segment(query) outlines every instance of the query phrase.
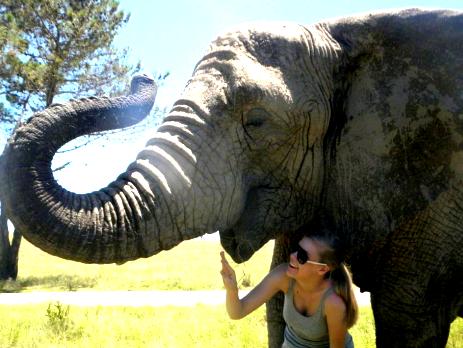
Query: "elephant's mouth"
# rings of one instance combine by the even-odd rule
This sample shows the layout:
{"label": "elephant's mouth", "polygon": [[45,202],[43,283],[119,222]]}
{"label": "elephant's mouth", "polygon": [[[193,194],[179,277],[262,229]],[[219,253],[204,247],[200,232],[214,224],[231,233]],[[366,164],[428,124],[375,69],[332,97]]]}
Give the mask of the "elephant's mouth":
{"label": "elephant's mouth", "polygon": [[237,222],[229,228],[220,231],[221,244],[234,261],[239,263],[247,261],[258,250],[270,240],[285,231],[287,232],[296,230],[307,219],[310,214],[310,205],[305,203],[302,197],[295,197],[294,191],[283,186],[273,187],[266,186],[251,189],[248,193],[243,212]]}
{"label": "elephant's mouth", "polygon": [[[258,250],[271,239],[275,237],[275,232],[268,228],[270,220],[274,220],[270,216],[271,211],[275,209],[272,204],[273,199],[268,198],[275,195],[275,189],[269,189],[268,187],[264,188],[254,188],[249,191],[247,197],[243,212],[235,225],[228,229],[220,231],[220,240],[223,247],[235,262],[243,262],[248,260]],[[273,194],[269,195],[270,191]]]}
{"label": "elephant's mouth", "polygon": [[[242,235],[244,232],[234,229],[228,229],[230,230],[220,231],[220,240],[225,251],[232,257],[235,262],[240,263],[249,260],[254,253],[262,247],[265,243],[271,239],[260,236],[253,237],[247,238],[237,238],[236,235]],[[246,232],[250,235],[255,235],[257,231],[253,230],[249,230]]]}
{"label": "elephant's mouth", "polygon": [[[257,228],[253,228],[245,230],[237,229],[234,228],[223,231],[219,231],[220,235],[221,243],[226,252],[232,257],[235,262],[240,263],[244,262],[250,259],[254,253],[258,250],[268,241],[273,237],[271,236],[265,236],[259,229],[257,225]],[[246,238],[241,237],[246,234]]]}

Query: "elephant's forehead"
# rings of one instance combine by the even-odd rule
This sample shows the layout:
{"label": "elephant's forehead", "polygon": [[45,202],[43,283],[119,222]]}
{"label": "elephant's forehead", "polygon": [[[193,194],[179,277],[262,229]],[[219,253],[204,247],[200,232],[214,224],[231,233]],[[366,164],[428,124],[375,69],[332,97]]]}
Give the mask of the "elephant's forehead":
{"label": "elephant's forehead", "polygon": [[289,41],[294,40],[299,40],[303,32],[301,25],[291,22],[269,21],[256,21],[252,22],[246,22],[230,28],[219,35],[217,39],[212,44],[216,46],[227,46],[242,47],[243,43],[250,42],[261,37],[266,37],[274,39],[282,38]]}
{"label": "elephant's forehead", "polygon": [[225,103],[226,99],[243,104],[251,104],[257,100],[264,98],[269,99],[273,102],[290,104],[292,100],[292,92],[289,87],[285,82],[284,74],[287,72],[281,68],[262,65],[255,59],[245,54],[237,54],[231,51],[228,55],[222,50],[216,50],[210,52],[203,60],[199,62],[195,70],[194,77],[189,81],[186,91],[189,94],[194,94],[206,101],[211,102],[217,99],[218,94],[222,95],[221,100]]}
{"label": "elephant's forehead", "polygon": [[219,110],[217,108],[229,109],[228,103],[232,103],[246,111],[247,108],[251,108],[256,105],[264,103],[266,107],[278,111],[283,105],[287,106],[292,105],[293,93],[284,82],[281,71],[274,69],[269,69],[245,59],[232,62],[226,62],[228,69],[223,68],[224,62],[216,62],[208,63],[206,68],[202,69],[201,67],[197,70],[184,92],[183,97],[194,101],[205,111]]}
{"label": "elephant's forehead", "polygon": [[243,24],[223,33],[210,46],[211,51],[217,50],[230,49],[247,53],[253,56],[262,63],[266,65],[285,65],[290,66],[294,63],[294,59],[315,55],[321,57],[335,58],[340,48],[338,43],[331,39],[329,34],[327,25],[322,23],[305,26],[290,22],[278,22],[267,21],[263,22],[253,22]]}
{"label": "elephant's forehead", "polygon": [[[236,81],[230,86],[232,93],[247,93],[252,94],[261,92],[266,94],[266,95],[278,98],[278,96],[289,96],[291,93],[284,82],[284,72],[280,69],[264,66],[249,59],[240,59],[233,62],[233,74],[232,78]],[[288,99],[287,102],[291,102]]]}
{"label": "elephant's forehead", "polygon": [[305,28],[299,25],[291,23],[271,22],[257,22],[259,23],[246,24],[236,28],[221,35],[211,44],[210,49],[211,52],[217,51],[230,50],[234,51],[238,56],[246,56],[251,57],[265,66],[272,66],[277,67],[290,66],[296,56],[304,56],[308,53],[306,42],[306,33]]}

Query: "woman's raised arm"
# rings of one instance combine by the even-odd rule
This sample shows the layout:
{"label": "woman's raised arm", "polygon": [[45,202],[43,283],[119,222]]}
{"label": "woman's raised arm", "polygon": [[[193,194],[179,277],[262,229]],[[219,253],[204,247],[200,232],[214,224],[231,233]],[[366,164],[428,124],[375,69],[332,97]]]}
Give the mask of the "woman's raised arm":
{"label": "woman's raised arm", "polygon": [[238,289],[235,272],[226,259],[223,250],[221,256],[222,268],[221,273],[226,291],[226,305],[227,311],[231,319],[241,319],[265,303],[279,291],[287,292],[289,281],[289,279],[286,275],[287,264],[280,265],[275,268],[252,290],[241,301],[238,296]]}

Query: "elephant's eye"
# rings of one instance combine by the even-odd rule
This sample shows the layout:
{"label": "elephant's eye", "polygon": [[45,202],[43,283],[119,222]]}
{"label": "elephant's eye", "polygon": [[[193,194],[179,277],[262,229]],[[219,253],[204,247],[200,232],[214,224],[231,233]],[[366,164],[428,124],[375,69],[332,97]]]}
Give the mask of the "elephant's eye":
{"label": "elephant's eye", "polygon": [[268,119],[269,115],[267,111],[261,108],[256,108],[252,109],[247,113],[246,118],[244,123],[245,127],[261,127],[265,122]]}

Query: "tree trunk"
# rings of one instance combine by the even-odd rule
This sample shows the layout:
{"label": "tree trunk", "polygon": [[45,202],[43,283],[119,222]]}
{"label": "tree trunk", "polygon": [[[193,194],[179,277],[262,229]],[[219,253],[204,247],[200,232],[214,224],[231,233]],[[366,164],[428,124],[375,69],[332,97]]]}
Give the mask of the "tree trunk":
{"label": "tree trunk", "polygon": [[7,217],[4,209],[2,209],[0,215],[0,280],[7,280],[9,279],[16,280],[18,272],[18,257],[19,249],[22,237],[18,230],[14,231],[13,239],[11,243],[10,242],[7,223]]}

